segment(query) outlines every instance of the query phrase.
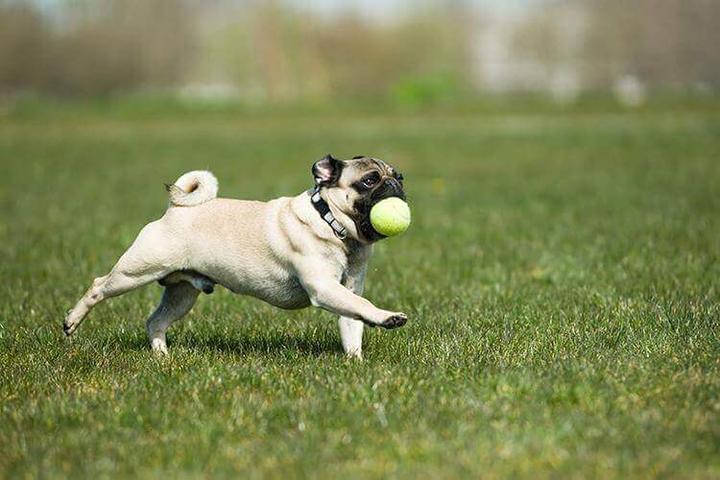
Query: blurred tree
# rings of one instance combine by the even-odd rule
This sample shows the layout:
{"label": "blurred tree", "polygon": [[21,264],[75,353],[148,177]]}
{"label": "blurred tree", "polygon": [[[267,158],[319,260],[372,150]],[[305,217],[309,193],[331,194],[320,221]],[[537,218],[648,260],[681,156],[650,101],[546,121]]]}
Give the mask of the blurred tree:
{"label": "blurred tree", "polygon": [[[224,72],[226,81],[237,85],[242,95],[280,102],[288,100],[392,95],[404,84],[423,84],[425,92],[433,89],[446,91],[470,83],[470,36],[472,32],[471,15],[460,7],[425,10],[421,9],[396,21],[379,23],[363,17],[356,11],[345,11],[332,16],[322,17],[277,1],[248,3],[229,21],[209,14],[206,21],[219,27],[204,29],[200,43],[206,50],[199,56],[201,68],[193,67],[193,82],[224,82],[216,72]],[[210,56],[220,63],[227,62],[225,67],[211,67],[207,61]]]}
{"label": "blurred tree", "polygon": [[717,47],[720,43],[720,2],[713,0],[635,0],[631,2],[620,0],[605,0],[601,2],[588,0],[587,5],[590,23],[584,47],[584,55],[591,60],[586,63],[586,76],[588,85],[597,88],[609,88],[618,77],[629,74],[652,86],[682,88],[698,84],[719,87],[720,83],[720,51]]}
{"label": "blurred tree", "polygon": [[621,78],[631,78],[642,86],[686,88],[701,85],[710,88],[720,87],[720,30],[720,0],[545,0],[528,6],[515,16],[499,13],[480,24],[471,0],[413,2],[413,10],[379,20],[354,10],[333,10],[323,14],[288,0],[52,0],[0,0],[0,93],[38,91],[68,95],[94,95],[145,89],[167,89],[199,84],[200,90],[238,93],[247,99],[278,102],[325,98],[385,96],[409,104],[437,101],[492,84],[504,90],[522,89],[545,90],[571,99],[579,89],[611,89]]}
{"label": "blurred tree", "polygon": [[52,41],[46,22],[39,12],[27,4],[13,3],[0,4],[0,93],[4,92],[44,88],[47,83],[47,79],[49,63],[49,51]]}
{"label": "blurred tree", "polygon": [[144,87],[163,87],[178,82],[192,60],[194,39],[191,13],[187,3],[171,0],[109,0],[105,2],[68,2],[55,7],[62,8],[63,14],[50,23],[29,5],[0,5],[0,66],[0,87],[7,91],[35,89],[64,94],[102,94]]}

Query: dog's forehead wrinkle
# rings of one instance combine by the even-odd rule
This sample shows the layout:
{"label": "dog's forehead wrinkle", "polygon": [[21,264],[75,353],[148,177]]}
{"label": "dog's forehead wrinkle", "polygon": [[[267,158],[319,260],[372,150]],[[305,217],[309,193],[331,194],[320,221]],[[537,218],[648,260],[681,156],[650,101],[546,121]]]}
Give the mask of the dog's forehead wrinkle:
{"label": "dog's forehead wrinkle", "polygon": [[388,170],[387,169],[387,164],[383,161],[379,159],[373,158],[371,159],[375,167],[379,169],[381,173],[383,173]]}
{"label": "dog's forehead wrinkle", "polygon": [[[348,200],[351,198],[355,199],[370,195],[374,189],[369,189],[363,186],[364,179],[369,177],[373,173],[380,176],[384,181],[391,179],[398,179],[398,173],[392,166],[380,159],[369,157],[358,160],[348,161],[349,167],[345,170],[342,180],[338,186],[351,189],[352,195],[348,196]],[[403,184],[400,184],[401,189]]]}
{"label": "dog's forehead wrinkle", "polygon": [[348,163],[348,167],[345,169],[347,174],[345,177],[350,183],[358,179],[368,171],[369,164],[363,160],[357,160]]}
{"label": "dog's forehead wrinkle", "polygon": [[391,165],[380,159],[374,159],[373,157],[373,160],[377,166],[380,170],[382,174],[388,175],[392,175],[393,174],[395,170]]}
{"label": "dog's forehead wrinkle", "polygon": [[362,157],[358,156],[346,162],[348,169],[352,172],[352,176],[359,177],[372,170],[377,170],[382,175],[391,175],[394,171],[393,167],[385,162],[383,160],[371,157]]}

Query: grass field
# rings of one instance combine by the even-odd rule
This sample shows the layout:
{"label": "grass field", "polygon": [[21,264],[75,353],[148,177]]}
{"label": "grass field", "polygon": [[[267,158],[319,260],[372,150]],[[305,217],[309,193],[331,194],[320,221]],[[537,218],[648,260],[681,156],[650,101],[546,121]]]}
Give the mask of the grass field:
{"label": "grass field", "polygon": [[[449,478],[470,477],[719,477],[720,466],[720,109],[672,107],[635,112],[599,111],[485,113],[466,110],[416,114],[372,111],[256,114],[240,111],[118,111],[111,108],[10,112],[0,116],[0,261],[0,477],[216,476]],[[61,319],[97,275],[105,273],[145,223],[162,215],[167,201],[162,184],[191,169],[209,168],[219,176],[221,195],[257,199],[294,194],[310,186],[309,164],[329,151],[342,157],[368,153],[394,163],[404,172],[415,221],[406,235],[377,245],[365,295],[381,307],[408,312],[411,321],[401,330],[366,330],[363,363],[343,358],[334,316],[314,309],[288,312],[222,290],[201,298],[192,312],[169,332],[170,357],[156,358],[148,349],[143,322],[159,300],[162,288],[154,284],[96,307],[71,341],[62,338]]]}

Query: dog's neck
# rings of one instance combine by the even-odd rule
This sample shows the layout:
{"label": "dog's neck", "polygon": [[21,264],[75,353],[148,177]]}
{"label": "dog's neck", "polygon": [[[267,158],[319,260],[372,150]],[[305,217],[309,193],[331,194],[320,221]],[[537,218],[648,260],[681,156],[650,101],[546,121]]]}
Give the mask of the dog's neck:
{"label": "dog's neck", "polygon": [[345,196],[335,190],[321,189],[321,197],[326,201],[329,206],[331,211],[336,219],[348,232],[347,240],[352,240],[352,243],[356,243],[364,245],[370,245],[372,242],[367,242],[361,234],[354,219],[339,206],[338,196]]}
{"label": "dog's neck", "polygon": [[312,205],[322,219],[328,224],[335,234],[340,240],[345,240],[348,236],[348,231],[342,223],[337,220],[328,202],[323,197],[321,194],[321,189],[318,184],[313,190],[310,197]]}
{"label": "dog's neck", "polygon": [[321,189],[320,194],[321,198],[327,205],[330,212],[339,225],[345,229],[346,233],[346,238],[342,241],[327,221],[323,219],[320,213],[315,207],[311,199],[315,189],[313,188],[302,193],[298,198],[299,204],[298,206],[302,205],[302,210],[307,213],[303,214],[303,218],[314,225],[320,231],[325,232],[323,236],[330,234],[336,239],[339,244],[343,244],[345,249],[351,249],[355,246],[363,245],[367,243],[360,239],[356,225],[352,218],[343,212],[337,205],[332,195],[325,189]]}

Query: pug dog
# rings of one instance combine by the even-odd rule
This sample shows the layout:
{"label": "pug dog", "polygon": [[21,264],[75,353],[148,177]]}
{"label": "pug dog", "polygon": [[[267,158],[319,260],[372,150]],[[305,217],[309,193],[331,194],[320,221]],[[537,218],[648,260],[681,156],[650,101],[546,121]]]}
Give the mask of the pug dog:
{"label": "pug dog", "polygon": [[212,293],[217,283],[235,293],[253,296],[283,309],[298,309],[313,305],[339,315],[339,327],[343,349],[347,355],[362,358],[363,326],[397,328],[407,323],[407,316],[401,312],[378,308],[362,296],[364,281],[373,244],[385,237],[373,229],[369,218],[371,209],[377,202],[390,197],[406,198],[402,175],[383,160],[362,156],[343,161],[328,155],[311,166],[315,187],[294,197],[282,197],[266,202],[218,198],[218,181],[209,171],[194,171],[183,174],[173,185],[166,185],[169,195],[169,206],[163,217],[146,225],[109,273],[96,279],[64,320],[64,333],[71,336],[92,308],[104,300],[156,281],[165,287],[160,303],[147,320],[147,331],[152,349],[159,353],[167,353],[166,332],[172,323],[184,316],[193,306],[200,292]]}

